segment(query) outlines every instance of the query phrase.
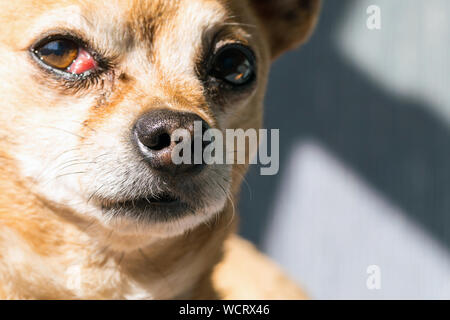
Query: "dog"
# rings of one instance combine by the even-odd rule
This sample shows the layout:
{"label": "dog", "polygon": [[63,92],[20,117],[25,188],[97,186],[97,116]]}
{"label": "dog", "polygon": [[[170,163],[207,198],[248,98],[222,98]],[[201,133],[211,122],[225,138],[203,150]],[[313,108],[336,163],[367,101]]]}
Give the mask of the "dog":
{"label": "dog", "polygon": [[235,235],[237,222],[235,206],[247,165],[174,165],[169,156],[173,143],[166,135],[178,128],[191,128],[194,121],[201,122],[204,127],[223,131],[227,128],[257,129],[262,127],[264,95],[271,62],[283,53],[304,43],[310,35],[316,23],[320,8],[320,0],[14,0],[0,3],[0,101],[0,299],[301,299],[305,295],[280,269],[248,243]]}

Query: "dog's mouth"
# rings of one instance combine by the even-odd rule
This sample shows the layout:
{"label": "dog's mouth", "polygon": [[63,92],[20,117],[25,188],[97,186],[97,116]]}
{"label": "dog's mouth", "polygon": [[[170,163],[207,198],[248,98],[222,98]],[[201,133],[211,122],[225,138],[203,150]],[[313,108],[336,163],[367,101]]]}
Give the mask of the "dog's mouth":
{"label": "dog's mouth", "polygon": [[120,215],[135,218],[151,220],[153,222],[165,222],[169,220],[176,219],[191,213],[194,212],[193,208],[179,197],[173,193],[163,192],[165,193],[155,194],[139,198],[119,201],[100,201],[103,211],[115,216]]}
{"label": "dog's mouth", "polygon": [[172,194],[168,193],[161,193],[161,194],[130,200],[123,201],[115,203],[115,206],[126,207],[136,207],[157,206],[164,206],[175,205],[181,202],[179,198]]}

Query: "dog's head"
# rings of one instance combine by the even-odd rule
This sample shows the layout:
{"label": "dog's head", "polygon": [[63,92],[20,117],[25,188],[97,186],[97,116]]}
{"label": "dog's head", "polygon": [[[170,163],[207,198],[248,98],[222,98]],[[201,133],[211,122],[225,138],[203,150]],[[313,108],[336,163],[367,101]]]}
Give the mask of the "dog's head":
{"label": "dog's head", "polygon": [[83,217],[88,217],[120,233],[149,232],[163,237],[181,233],[209,219],[224,208],[229,194],[239,183],[238,167],[229,165],[174,165],[169,155],[174,144],[169,135],[178,128],[191,130],[195,121],[201,122],[202,127],[223,130],[227,128],[260,128],[262,116],[262,103],[270,62],[282,52],[304,41],[313,27],[318,9],[318,0],[119,0],[104,1],[83,0],[15,0],[0,3],[0,99],[0,148],[17,163],[16,179],[24,182],[26,188],[54,206],[68,209]]}

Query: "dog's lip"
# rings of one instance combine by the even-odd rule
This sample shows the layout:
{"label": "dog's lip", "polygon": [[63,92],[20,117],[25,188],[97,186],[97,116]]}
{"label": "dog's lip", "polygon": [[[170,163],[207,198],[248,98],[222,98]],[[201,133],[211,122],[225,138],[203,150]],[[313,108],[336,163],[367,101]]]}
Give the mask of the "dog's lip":
{"label": "dog's lip", "polygon": [[186,216],[195,212],[195,207],[176,196],[170,193],[163,193],[156,195],[136,198],[127,200],[109,201],[104,200],[100,202],[102,210],[107,214],[110,214],[114,216],[123,216],[129,218],[137,218],[140,222],[147,221],[147,222],[166,223]]}
{"label": "dog's lip", "polygon": [[145,196],[132,199],[116,201],[103,201],[102,206],[105,208],[118,208],[116,207],[124,208],[128,207],[133,208],[139,208],[155,206],[173,206],[181,204],[180,198],[170,193],[161,193],[161,194]]}

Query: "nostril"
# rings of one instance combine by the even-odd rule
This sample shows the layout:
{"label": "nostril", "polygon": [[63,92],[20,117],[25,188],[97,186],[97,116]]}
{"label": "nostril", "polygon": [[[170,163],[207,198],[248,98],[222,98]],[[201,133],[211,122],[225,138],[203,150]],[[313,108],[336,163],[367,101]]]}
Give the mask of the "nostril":
{"label": "nostril", "polygon": [[[155,170],[173,175],[178,175],[184,173],[193,173],[201,171],[206,165],[203,158],[203,154],[204,148],[210,143],[203,141],[203,136],[209,128],[208,124],[196,114],[162,109],[163,110],[154,110],[140,116],[133,128],[133,142],[146,162]],[[177,144],[182,143],[183,139],[192,139],[189,144],[193,150],[177,148],[178,153],[183,158],[189,156],[190,162],[178,164],[172,161],[172,152]],[[177,141],[172,141],[172,134],[179,129],[187,130],[186,134],[178,137]],[[187,156],[186,153],[192,153]]]}
{"label": "nostril", "polygon": [[164,132],[155,134],[145,136],[140,139],[143,144],[148,148],[154,151],[159,151],[164,149],[170,147],[171,143],[171,137],[167,132]]}

